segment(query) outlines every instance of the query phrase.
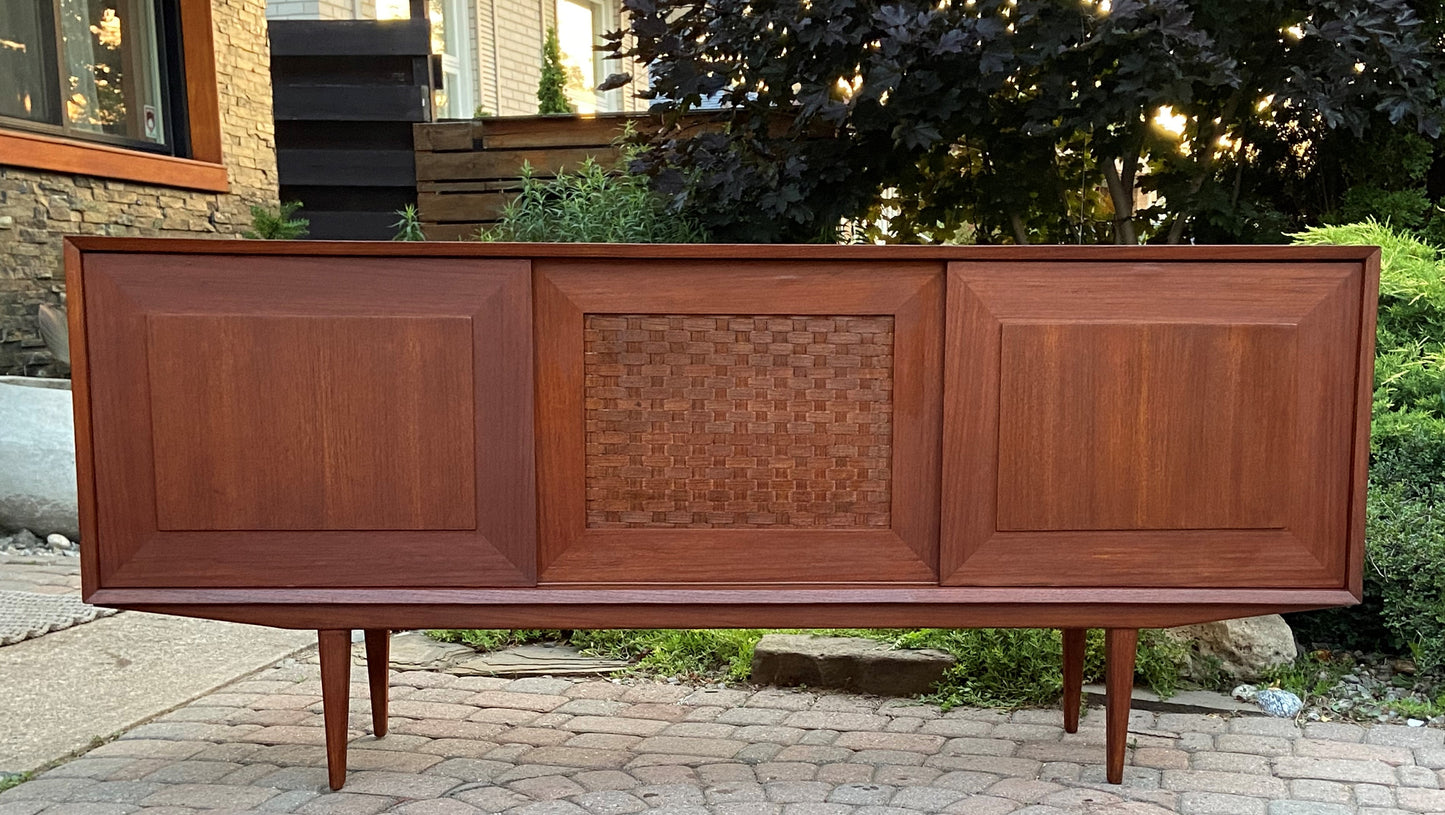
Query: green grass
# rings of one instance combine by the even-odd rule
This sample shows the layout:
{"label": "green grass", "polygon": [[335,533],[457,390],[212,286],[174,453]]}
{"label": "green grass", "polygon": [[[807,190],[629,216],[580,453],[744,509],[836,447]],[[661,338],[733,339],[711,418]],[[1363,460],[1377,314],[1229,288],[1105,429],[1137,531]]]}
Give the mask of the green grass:
{"label": "green grass", "polygon": [[0,793],[19,785],[31,779],[31,773],[20,773],[18,774],[10,774],[0,775]]}
{"label": "green grass", "polygon": [[[1009,708],[1054,704],[1062,691],[1061,641],[1058,631],[1043,629],[851,629],[811,631],[819,635],[858,636],[878,640],[902,648],[932,648],[952,654],[958,662],[926,700],[945,707],[962,706]],[[587,654],[635,661],[633,672],[703,681],[744,681],[749,678],[754,646],[769,629],[688,629],[684,630],[611,630],[566,632],[566,639]],[[1154,631],[1144,631],[1141,636],[1137,665],[1139,676],[1155,691],[1166,696],[1176,691],[1186,647]],[[439,640],[464,643],[485,650],[536,641],[563,639],[564,632],[535,630],[443,630],[428,632]],[[1093,631],[1089,637],[1085,663],[1085,681],[1097,681],[1103,674],[1103,631]]]}

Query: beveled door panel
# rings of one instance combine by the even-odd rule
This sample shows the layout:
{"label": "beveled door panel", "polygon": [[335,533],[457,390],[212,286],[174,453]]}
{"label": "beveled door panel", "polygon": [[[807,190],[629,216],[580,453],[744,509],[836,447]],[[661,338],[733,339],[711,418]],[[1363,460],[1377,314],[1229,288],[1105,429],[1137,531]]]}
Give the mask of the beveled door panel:
{"label": "beveled door panel", "polygon": [[317,258],[96,254],[86,256],[83,268],[101,586],[472,586],[531,585],[535,571],[535,518],[531,404],[530,263],[512,260]]}
{"label": "beveled door panel", "polygon": [[944,584],[1016,586],[1343,586],[1351,535],[1350,507],[1365,274],[1360,263],[950,263],[943,494],[969,498],[945,502],[940,562]]}
{"label": "beveled door panel", "polygon": [[536,284],[539,397],[540,579],[545,582],[933,582],[936,578],[938,432],[941,419],[942,268],[937,263],[653,262],[644,266],[602,260],[537,264]]}

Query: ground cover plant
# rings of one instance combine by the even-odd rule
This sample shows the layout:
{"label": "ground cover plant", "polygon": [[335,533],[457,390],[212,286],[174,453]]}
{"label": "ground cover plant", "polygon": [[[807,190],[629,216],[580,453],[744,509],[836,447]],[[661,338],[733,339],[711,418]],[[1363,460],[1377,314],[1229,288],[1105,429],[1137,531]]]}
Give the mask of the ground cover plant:
{"label": "ground cover plant", "polygon": [[[932,648],[951,653],[958,662],[926,700],[948,707],[964,705],[1010,708],[1056,703],[1062,690],[1062,657],[1059,631],[1038,629],[852,629],[811,631],[789,630],[782,633],[812,633],[829,636],[858,636],[883,641],[902,648]],[[629,672],[696,681],[745,681],[749,678],[754,646],[769,629],[675,629],[655,630],[548,631],[544,630],[436,630],[428,633],[441,641],[465,643],[484,651],[537,641],[566,641],[591,655],[635,661]],[[1181,668],[1187,658],[1184,646],[1154,630],[1142,633],[1137,663],[1139,677],[1157,692],[1167,696],[1177,690]],[[1088,639],[1085,663],[1086,682],[1102,679],[1104,666],[1103,631],[1092,631]]]}
{"label": "ground cover plant", "polygon": [[299,201],[281,203],[275,210],[257,205],[251,206],[252,228],[242,232],[242,237],[250,239],[297,240],[306,237],[309,233],[309,220],[295,216],[302,205]]}

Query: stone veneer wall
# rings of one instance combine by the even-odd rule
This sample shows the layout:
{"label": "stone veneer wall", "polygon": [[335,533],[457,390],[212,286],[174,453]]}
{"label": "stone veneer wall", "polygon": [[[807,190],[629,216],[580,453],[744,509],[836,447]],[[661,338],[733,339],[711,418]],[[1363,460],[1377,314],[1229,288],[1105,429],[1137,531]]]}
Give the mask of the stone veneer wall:
{"label": "stone veneer wall", "polygon": [[46,375],[64,371],[39,340],[36,313],[40,303],[64,303],[62,237],[68,234],[131,236],[232,237],[250,226],[250,204],[277,205],[277,183],[265,0],[211,0],[222,122],[224,161],[229,173],[230,194],[216,194],[32,170],[0,165],[0,374]]}

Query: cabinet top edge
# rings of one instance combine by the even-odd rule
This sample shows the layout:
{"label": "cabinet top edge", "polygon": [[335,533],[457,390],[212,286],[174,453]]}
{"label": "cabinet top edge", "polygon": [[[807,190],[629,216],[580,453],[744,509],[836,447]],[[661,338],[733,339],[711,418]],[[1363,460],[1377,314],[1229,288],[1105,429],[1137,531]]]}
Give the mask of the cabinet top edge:
{"label": "cabinet top edge", "polygon": [[781,244],[627,244],[337,241],[273,241],[269,240],[68,236],[65,242],[84,254],[168,254],[345,257],[430,257],[559,260],[667,259],[688,260],[798,260],[961,261],[1190,262],[1225,261],[1237,263],[1260,262],[1367,261],[1379,255],[1377,246],[1209,245],[1154,246],[975,246]]}

